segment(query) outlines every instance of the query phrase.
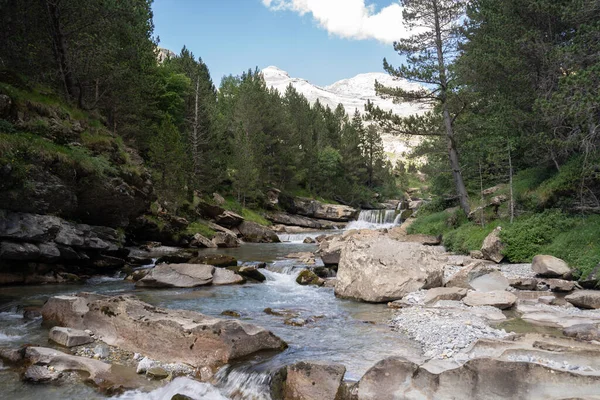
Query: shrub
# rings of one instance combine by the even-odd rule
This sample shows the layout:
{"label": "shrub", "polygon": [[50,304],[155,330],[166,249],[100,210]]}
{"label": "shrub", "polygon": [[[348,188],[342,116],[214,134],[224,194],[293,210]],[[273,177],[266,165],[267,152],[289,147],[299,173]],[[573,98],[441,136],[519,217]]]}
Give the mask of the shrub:
{"label": "shrub", "polygon": [[211,239],[215,236],[216,232],[207,225],[201,222],[196,221],[189,224],[185,232],[188,235],[194,235],[197,233],[199,233],[204,236],[210,239]]}
{"label": "shrub", "polygon": [[446,233],[443,237],[444,244],[449,251],[466,254],[473,250],[479,250],[481,247],[484,240],[500,223],[499,221],[495,221],[483,226],[471,222],[464,224],[457,228]]}
{"label": "shrub", "polygon": [[500,236],[502,240],[506,245],[504,253],[510,262],[530,262],[535,255],[542,253],[542,250],[552,242],[554,238],[564,231],[571,229],[574,225],[575,221],[571,218],[557,210],[547,210],[543,212],[526,217],[519,218],[512,225],[504,225]]}

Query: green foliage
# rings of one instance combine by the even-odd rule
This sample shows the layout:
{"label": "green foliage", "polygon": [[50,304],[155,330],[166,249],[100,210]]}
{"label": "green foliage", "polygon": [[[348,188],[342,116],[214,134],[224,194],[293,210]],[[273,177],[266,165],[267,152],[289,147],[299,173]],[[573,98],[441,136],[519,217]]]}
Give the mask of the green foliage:
{"label": "green foliage", "polygon": [[533,257],[538,254],[543,254],[543,249],[550,245],[558,233],[563,231],[567,231],[573,228],[575,220],[557,210],[547,210],[542,213],[532,215],[520,218],[513,223],[504,226],[500,235],[501,238],[506,245],[505,254],[508,260],[512,262],[530,262]]}
{"label": "green foliage", "polygon": [[444,234],[443,239],[444,246],[450,251],[458,253],[467,254],[473,250],[479,250],[481,247],[485,238],[492,232],[494,228],[498,226],[499,221],[495,221],[483,227],[481,225],[470,222],[460,225],[459,227]]}
{"label": "green foliage", "polygon": [[209,227],[209,226],[202,222],[198,221],[189,224],[185,231],[185,234],[191,236],[196,235],[194,234],[199,233],[206,238],[211,239],[215,236],[216,232]]}
{"label": "green foliage", "polygon": [[576,218],[570,223],[554,232],[554,236],[552,242],[543,248],[543,253],[553,255],[565,260],[578,274],[584,278],[594,267],[600,263],[600,242],[598,239],[598,232],[600,232],[600,215],[594,215],[584,218]]}
{"label": "green foliage", "polygon": [[266,219],[260,212],[249,208],[243,207],[238,201],[230,197],[226,197],[223,206],[226,209],[235,212],[243,217],[245,220],[257,223],[264,226],[270,226],[271,222]]}
{"label": "green foliage", "polygon": [[450,212],[446,211],[442,211],[424,215],[420,215],[408,229],[408,234],[423,234],[435,236],[443,235],[459,226],[460,224],[465,222],[466,219],[463,214],[457,211]]}
{"label": "green foliage", "polygon": [[16,134],[0,134],[0,157],[7,162],[11,164],[24,165],[49,165],[56,164],[62,168],[69,168],[73,169],[83,176],[89,175],[104,176],[118,176],[118,171],[104,155],[93,156],[86,148],[75,146],[65,146],[56,144],[48,140],[32,134],[24,133],[18,133]]}

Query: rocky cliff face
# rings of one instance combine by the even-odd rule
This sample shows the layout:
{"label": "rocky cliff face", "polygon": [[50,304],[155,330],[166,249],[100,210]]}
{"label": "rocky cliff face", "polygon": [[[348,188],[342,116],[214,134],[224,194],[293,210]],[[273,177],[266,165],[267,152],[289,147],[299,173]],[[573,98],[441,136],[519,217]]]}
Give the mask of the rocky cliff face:
{"label": "rocky cliff face", "polygon": [[23,213],[0,210],[0,284],[14,284],[55,283],[77,279],[78,275],[90,275],[96,273],[108,274],[124,266],[128,251],[122,248],[124,237],[112,228],[82,224],[75,224],[55,216]]}
{"label": "rocky cliff face", "polygon": [[141,159],[134,150],[126,146],[119,136],[109,131],[98,117],[72,108],[58,99],[37,92],[23,83],[12,85],[3,83],[0,87],[0,284],[46,283],[77,279],[76,275],[105,274],[124,266],[123,236],[116,229],[125,227],[147,210],[154,199],[153,188]]}

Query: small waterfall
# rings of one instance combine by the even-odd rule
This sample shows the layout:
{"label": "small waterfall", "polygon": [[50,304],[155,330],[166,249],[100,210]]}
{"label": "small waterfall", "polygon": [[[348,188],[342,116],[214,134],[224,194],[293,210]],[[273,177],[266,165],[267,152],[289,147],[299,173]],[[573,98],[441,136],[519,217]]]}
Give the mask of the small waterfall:
{"label": "small waterfall", "polygon": [[290,234],[292,233],[279,233],[278,236],[281,242],[296,243],[302,243],[307,237],[314,239],[319,236],[325,233],[321,231],[319,232],[312,232],[296,233]]}
{"label": "small waterfall", "polygon": [[128,391],[115,398],[119,400],[157,400],[170,399],[177,394],[183,395],[195,400],[228,400],[229,398],[220,393],[218,389],[208,383],[199,382],[195,380],[185,377],[177,377],[166,385],[150,392],[144,392],[140,390]]}
{"label": "small waterfall", "polygon": [[398,224],[397,211],[395,210],[380,209],[378,210],[363,210],[361,211],[357,220],[351,222],[347,225],[347,229],[379,229],[392,227]]}
{"label": "small waterfall", "polygon": [[216,386],[228,398],[234,400],[250,399],[255,400],[271,400],[270,387],[272,376],[269,372],[263,371],[264,372],[254,371],[252,366],[239,368],[234,368],[227,366],[217,372],[215,376]]}

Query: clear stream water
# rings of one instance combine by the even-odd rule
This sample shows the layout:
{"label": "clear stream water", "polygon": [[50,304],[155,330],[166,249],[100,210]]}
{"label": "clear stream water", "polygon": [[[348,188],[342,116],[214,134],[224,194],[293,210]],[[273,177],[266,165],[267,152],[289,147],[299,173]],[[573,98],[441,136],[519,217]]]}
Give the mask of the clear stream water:
{"label": "clear stream water", "polygon": [[[268,356],[252,357],[237,364],[225,367],[219,372],[214,386],[185,378],[178,378],[165,386],[150,392],[132,391],[117,398],[126,399],[170,399],[174,393],[186,394],[197,399],[268,399],[268,383],[271,372],[284,365],[302,360],[320,360],[344,364],[347,368],[346,379],[356,380],[375,363],[385,357],[396,354],[420,356],[419,347],[399,333],[391,331],[387,324],[393,313],[384,305],[373,305],[337,299],[332,289],[296,285],[295,279],[301,268],[297,268],[298,261],[284,258],[290,252],[315,251],[315,245],[296,243],[276,244],[245,244],[236,249],[211,250],[233,255],[241,261],[263,261],[268,263],[267,269],[263,271],[268,280],[261,284],[250,283],[242,285],[180,289],[141,290],[118,277],[93,278],[83,285],[52,285],[2,288],[0,292],[0,346],[5,347],[28,343],[48,346],[47,330],[41,326],[41,320],[25,321],[22,316],[22,308],[28,306],[40,306],[50,296],[88,291],[109,294],[134,294],[144,301],[165,308],[194,310],[205,314],[227,318],[220,315],[224,310],[232,310],[241,314],[241,319],[270,329],[289,344],[289,348],[283,352]],[[0,397],[10,399],[85,399],[106,398],[93,389],[77,382],[64,386],[27,384],[21,382],[16,373],[0,366]],[[283,317],[266,314],[263,310],[268,307],[294,311],[304,318],[313,317],[314,321],[303,327],[285,326]]]}

